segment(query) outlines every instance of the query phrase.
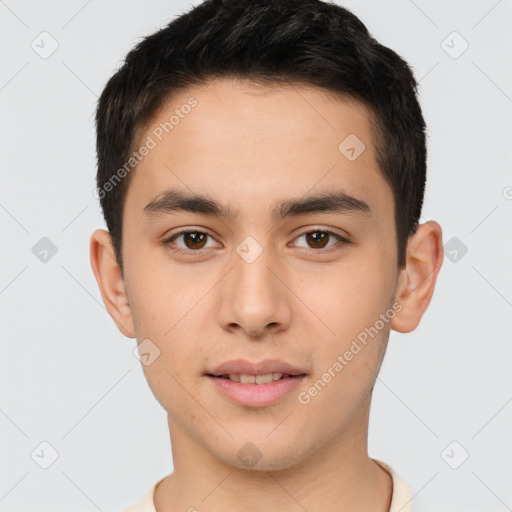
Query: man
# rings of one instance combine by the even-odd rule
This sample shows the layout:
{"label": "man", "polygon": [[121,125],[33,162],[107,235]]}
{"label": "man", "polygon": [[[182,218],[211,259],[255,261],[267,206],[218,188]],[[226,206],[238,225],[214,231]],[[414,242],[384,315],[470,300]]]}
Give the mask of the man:
{"label": "man", "polygon": [[105,87],[97,108],[98,192],[109,231],[97,230],[91,237],[91,264],[107,308],[123,335],[137,339],[143,370],[153,393],[168,415],[174,471],[159,481],[131,511],[161,511],[318,510],[392,512],[411,510],[412,491],[390,466],[367,455],[367,432],[372,392],[386,349],[390,329],[408,333],[416,328],[431,299],[442,262],[442,231],[435,221],[419,224],[426,174],[425,125],[416,96],[416,83],[408,65],[392,51],[378,44],[354,15],[339,6],[314,0],[248,1],[206,1],[139,43]]}

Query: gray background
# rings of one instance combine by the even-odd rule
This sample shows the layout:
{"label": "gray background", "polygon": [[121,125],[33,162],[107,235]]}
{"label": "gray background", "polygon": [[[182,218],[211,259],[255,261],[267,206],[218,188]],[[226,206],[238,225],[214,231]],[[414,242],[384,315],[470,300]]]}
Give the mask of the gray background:
{"label": "gray background", "polygon": [[[144,36],[156,31],[190,5],[184,1],[28,1],[0,0],[1,65],[0,72],[1,163],[0,212],[2,251],[0,278],[1,341],[0,374],[0,511],[117,511],[139,499],[159,479],[172,470],[166,418],[147,385],[133,352],[135,341],[122,337],[104,308],[89,262],[89,238],[93,230],[104,226],[97,201],[93,196],[95,169],[94,109],[100,92],[128,51]],[[512,256],[512,209],[511,134],[512,94],[511,45],[512,0],[451,1],[401,0],[390,2],[351,0],[340,3],[358,14],[378,41],[390,47],[411,63],[420,82],[420,98],[429,130],[429,177],[422,220],[434,219],[442,224],[447,252],[431,305],[418,329],[410,334],[392,333],[387,355],[375,388],[369,436],[369,454],[388,463],[413,487],[413,510],[504,511],[512,508],[512,376],[511,372]],[[46,236],[58,251],[44,253]],[[47,470],[39,466],[51,463],[54,449],[59,456]],[[40,54],[51,50],[54,39],[59,46],[50,56]]]}

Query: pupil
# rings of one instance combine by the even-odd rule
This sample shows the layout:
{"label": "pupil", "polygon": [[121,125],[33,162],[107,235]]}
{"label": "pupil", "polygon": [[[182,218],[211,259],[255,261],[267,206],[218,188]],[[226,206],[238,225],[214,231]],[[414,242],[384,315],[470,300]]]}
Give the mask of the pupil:
{"label": "pupil", "polygon": [[[185,238],[186,240],[190,240],[192,239],[192,247],[190,248],[198,248],[194,245],[201,242],[203,238],[204,240],[204,234],[195,232],[189,232],[191,233],[187,233]],[[194,240],[194,239],[198,239],[199,240]],[[187,243],[187,245],[191,245]],[[202,248],[202,247],[203,246],[199,247]]]}
{"label": "pupil", "polygon": [[[311,239],[313,239],[313,244],[317,244],[320,243],[320,246],[323,247],[325,246],[325,243],[321,243],[326,241],[327,240],[328,234],[324,232],[313,232],[306,235]],[[318,236],[313,236],[315,235],[320,235]]]}

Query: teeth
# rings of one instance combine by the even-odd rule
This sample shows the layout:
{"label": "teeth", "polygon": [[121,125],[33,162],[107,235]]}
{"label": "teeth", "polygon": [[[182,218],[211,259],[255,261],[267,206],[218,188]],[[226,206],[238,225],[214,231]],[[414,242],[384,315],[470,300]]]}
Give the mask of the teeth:
{"label": "teeth", "polygon": [[267,384],[280,379],[284,375],[281,373],[270,373],[263,375],[257,375],[257,376],[246,374],[230,374],[229,379],[233,381],[242,383],[247,384]]}

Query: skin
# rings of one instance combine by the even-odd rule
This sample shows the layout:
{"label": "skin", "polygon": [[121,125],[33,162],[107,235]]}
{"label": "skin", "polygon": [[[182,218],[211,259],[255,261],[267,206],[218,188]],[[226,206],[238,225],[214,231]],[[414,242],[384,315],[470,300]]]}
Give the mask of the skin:
{"label": "skin", "polygon": [[[91,237],[91,262],[105,305],[121,332],[139,343],[148,338],[160,349],[160,356],[143,369],[153,393],[168,414],[174,469],[157,487],[154,500],[157,511],[199,510],[218,511],[318,511],[335,509],[340,512],[358,510],[389,511],[392,493],[392,478],[367,455],[367,435],[372,390],[385,352],[390,328],[400,332],[414,331],[430,302],[443,257],[441,228],[434,220],[421,225],[408,242],[406,265],[398,269],[392,191],[377,167],[368,109],[356,100],[334,98],[316,87],[296,84],[269,88],[218,78],[202,88],[190,88],[163,106],[141,134],[141,141],[192,96],[199,104],[141,161],[131,177],[123,213],[123,280],[106,230],[96,230]],[[244,358],[254,361],[275,357],[295,365],[308,374],[298,391],[308,390],[349,347],[358,334],[378,320],[397,301],[402,309],[307,405],[300,404],[295,391],[273,406],[254,408],[239,406],[218,393],[204,374],[227,359]],[[270,215],[271,203],[337,189],[368,203],[371,212],[322,212],[274,221]],[[143,208],[168,187],[209,196],[239,212],[236,221],[186,211],[148,217]],[[349,134],[356,134],[367,149],[352,162],[337,147]],[[211,235],[201,244],[183,235],[174,240],[174,247],[190,250],[188,254],[176,254],[165,240],[185,227]],[[249,264],[235,250],[248,235],[256,239],[264,252]],[[249,441],[262,456],[250,469],[236,455]],[[329,230],[352,241],[343,244],[333,235],[323,244],[302,234]],[[191,253],[203,247],[200,256]]]}

